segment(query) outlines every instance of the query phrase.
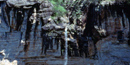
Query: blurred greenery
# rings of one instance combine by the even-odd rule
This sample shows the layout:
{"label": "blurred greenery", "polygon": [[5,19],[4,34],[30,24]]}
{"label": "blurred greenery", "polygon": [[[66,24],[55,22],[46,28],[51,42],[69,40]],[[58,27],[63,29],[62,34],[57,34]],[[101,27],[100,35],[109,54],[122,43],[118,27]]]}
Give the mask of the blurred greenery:
{"label": "blurred greenery", "polygon": [[65,8],[61,5],[63,2],[62,0],[51,0],[49,1],[53,4],[53,8],[54,14],[53,16],[62,16],[67,12]]}
{"label": "blurred greenery", "polygon": [[76,1],[72,0],[50,0],[50,1],[53,5],[53,13],[52,18],[57,17],[59,17],[67,14],[69,17],[78,18],[79,18],[82,13],[81,8],[80,10],[81,6],[80,5],[84,3],[85,0],[74,0]]}

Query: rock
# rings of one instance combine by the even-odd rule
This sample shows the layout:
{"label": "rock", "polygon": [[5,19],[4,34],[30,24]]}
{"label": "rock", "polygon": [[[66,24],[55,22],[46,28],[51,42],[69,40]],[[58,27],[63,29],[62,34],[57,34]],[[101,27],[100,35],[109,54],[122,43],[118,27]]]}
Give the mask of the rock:
{"label": "rock", "polygon": [[50,16],[51,16],[52,12],[42,12],[44,13],[39,13],[39,16],[42,17],[46,18]]}
{"label": "rock", "polygon": [[[9,0],[5,2],[1,2],[1,5],[0,10],[1,8],[0,17],[1,20],[0,25],[0,65],[14,65],[16,64],[21,65],[32,64],[37,65],[37,64],[41,65],[42,64],[46,65],[47,64],[51,65],[52,64],[56,65],[60,63],[61,65],[64,63],[64,59],[60,57],[61,48],[60,44],[64,44],[65,41],[60,40],[62,39],[66,40],[65,39],[64,31],[65,27],[68,27],[68,33],[67,31],[68,36],[67,40],[69,45],[70,45],[71,49],[67,49],[70,51],[71,50],[72,54],[78,57],[80,56],[76,55],[77,53],[78,55],[79,50],[87,55],[88,52],[90,57],[95,55],[96,53],[95,46],[94,48],[94,43],[97,44],[97,49],[99,59],[97,60],[89,59],[89,58],[82,60],[84,58],[75,58],[76,61],[72,61],[69,56],[68,59],[68,64],[73,65],[77,64],[80,65],[90,64],[97,65],[108,65],[125,64],[130,63],[130,49],[127,45],[117,44],[116,39],[113,39],[110,35],[110,38],[103,38],[100,42],[96,43],[91,40],[87,40],[85,36],[80,35],[78,36],[78,33],[82,33],[84,31],[83,27],[85,27],[85,23],[87,23],[86,19],[89,19],[87,15],[88,14],[89,14],[87,10],[84,11],[86,15],[82,16],[81,17],[82,20],[78,20],[78,24],[72,23],[70,25],[69,16],[57,17],[55,17],[55,21],[51,20],[50,17],[52,15],[53,11],[53,6],[49,1],[45,0]],[[116,17],[109,16],[110,10],[111,12],[111,7],[108,7],[104,6],[102,10],[106,10],[101,13],[99,11],[97,6],[99,6],[100,5],[96,4],[90,13],[93,13],[94,13],[91,19],[91,14],[90,15],[90,22],[94,22],[92,24],[99,26],[99,24],[100,24],[98,20],[100,15],[101,14],[102,22],[101,20],[102,25],[101,28],[99,28],[89,33],[93,33],[93,38],[97,40],[101,36],[97,33],[99,32],[100,34],[105,36],[106,32],[109,32],[111,36],[116,30],[120,30],[124,29],[122,25],[122,18],[120,17],[114,16]],[[127,19],[127,21],[125,21],[125,23],[127,29],[125,32],[125,36],[127,36],[129,29],[129,20],[125,17],[125,20]],[[51,44],[53,44],[53,50],[47,50],[47,55],[42,54],[42,53],[47,47],[51,47]],[[23,15],[22,17],[24,17],[24,21],[19,22],[18,17],[20,16]],[[23,24],[19,26],[20,31],[15,30],[17,24],[21,23],[19,24]],[[57,23],[58,17],[60,19],[59,21],[63,23]],[[93,11],[96,6],[97,10],[95,13]],[[31,24],[31,20],[35,20],[33,23],[35,24]],[[60,46],[58,50],[56,50],[56,46]],[[35,14],[34,13],[33,15],[33,9],[37,10],[35,12],[34,10]],[[78,39],[74,39],[77,37],[81,37]],[[59,58],[55,58],[58,54]],[[72,20],[72,22],[77,22],[74,20]],[[21,15],[17,13],[21,12]],[[52,37],[56,39],[52,40]],[[79,44],[78,41],[82,41]],[[31,17],[30,21],[28,19]],[[4,55],[5,57],[7,59],[4,59]],[[4,0],[0,0],[1,1],[6,1]],[[121,10],[125,12],[123,9]],[[125,9],[128,10],[129,13],[129,9]],[[124,15],[126,14],[128,13],[124,13]],[[90,30],[89,28],[87,32]],[[84,63],[85,61],[85,64],[81,64]],[[19,19],[21,18],[22,20],[21,16]],[[106,19],[103,18],[107,17],[106,18]],[[77,17],[72,17],[75,18]],[[80,46],[81,48],[78,47]],[[4,50],[6,51],[1,51]]]}
{"label": "rock", "polygon": [[116,2],[114,1],[110,1],[112,0],[108,1],[101,1],[101,5],[106,6],[104,5],[114,4]]}
{"label": "rock", "polygon": [[43,1],[41,5],[40,4],[40,9],[52,7],[52,4],[48,1]]}
{"label": "rock", "polygon": [[43,12],[52,12],[52,7],[48,7],[50,8],[42,8],[38,11]]}
{"label": "rock", "polygon": [[73,43],[76,43],[78,41],[76,39],[68,38],[67,37],[67,41],[69,41]]}
{"label": "rock", "polygon": [[[116,43],[117,39],[113,38],[110,37],[110,36],[101,40],[96,44],[98,53],[98,56],[101,62],[102,63],[106,65],[108,62],[109,64],[107,65],[128,65],[129,62],[130,64],[130,59],[127,58],[130,58],[129,54],[130,54],[129,48],[130,49],[128,45],[126,44],[122,44],[118,45],[116,44],[117,42]],[[103,61],[106,60],[108,61]]]}
{"label": "rock", "polygon": [[[75,24],[72,24],[67,26],[68,28],[68,30],[75,31],[76,24],[75,26]],[[81,28],[81,30],[82,30],[82,29]]]}
{"label": "rock", "polygon": [[121,18],[116,18],[115,21],[115,26],[116,24],[115,28],[116,32],[122,30],[123,30],[122,18],[120,17]]}
{"label": "rock", "polygon": [[64,23],[69,23],[69,19],[65,16],[64,17],[60,17],[60,20]]}
{"label": "rock", "polygon": [[47,24],[42,27],[44,30],[51,30],[55,28],[55,26],[54,28],[55,24]]}
{"label": "rock", "polygon": [[57,30],[62,30],[66,28],[63,26],[55,26],[54,28]]}
{"label": "rock", "polygon": [[0,0],[1,1],[8,1],[6,0]]}
{"label": "rock", "polygon": [[113,65],[129,65],[129,63],[128,62],[120,61],[116,61],[111,64]]}
{"label": "rock", "polygon": [[94,42],[92,41],[88,41],[88,52],[90,57],[94,56],[96,53],[95,54],[96,51],[94,46]]}
{"label": "rock", "polygon": [[0,51],[0,55],[1,53],[4,57],[5,55],[5,50],[1,50],[3,51]]}
{"label": "rock", "polygon": [[47,24],[48,22],[48,20],[52,14],[52,4],[48,1],[45,1],[41,2],[41,3],[39,7],[40,8],[39,12],[41,13],[38,13],[38,17],[41,18],[41,16],[44,22],[44,24]]}
{"label": "rock", "polygon": [[29,2],[26,0],[7,0],[6,2],[10,5],[12,5],[16,7],[24,6],[33,5],[37,3],[38,2]]}
{"label": "rock", "polygon": [[22,8],[27,9],[29,9],[33,7],[31,6],[25,6]]}
{"label": "rock", "polygon": [[42,27],[44,30],[53,30],[51,29],[56,30],[64,30],[65,26],[65,24],[56,25],[55,23],[50,23],[52,24],[47,24]]}

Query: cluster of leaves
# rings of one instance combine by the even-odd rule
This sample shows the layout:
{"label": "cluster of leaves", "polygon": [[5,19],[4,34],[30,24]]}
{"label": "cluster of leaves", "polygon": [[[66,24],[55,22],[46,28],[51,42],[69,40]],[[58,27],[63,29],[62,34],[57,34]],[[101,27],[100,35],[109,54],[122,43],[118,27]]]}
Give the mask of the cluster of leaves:
{"label": "cluster of leaves", "polygon": [[73,17],[76,18],[74,17],[79,17],[80,14],[81,16],[81,12],[80,7],[82,6],[80,6],[83,2],[84,1],[86,0],[74,0],[76,1],[72,0],[50,0],[50,1],[53,5],[53,9],[54,13],[53,16],[62,16],[67,13],[69,13],[69,16]]}
{"label": "cluster of leaves", "polygon": [[66,10],[63,6],[62,3],[63,5],[63,1],[61,0],[50,0],[50,1],[53,5],[53,9],[54,13],[53,16],[60,16],[64,15],[67,11]]}

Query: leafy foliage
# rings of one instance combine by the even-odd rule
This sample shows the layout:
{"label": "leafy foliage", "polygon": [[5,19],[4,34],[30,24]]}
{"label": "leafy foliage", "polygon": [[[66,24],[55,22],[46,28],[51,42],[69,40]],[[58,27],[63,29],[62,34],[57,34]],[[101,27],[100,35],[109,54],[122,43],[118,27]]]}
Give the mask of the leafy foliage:
{"label": "leafy foliage", "polygon": [[51,0],[49,1],[53,4],[54,16],[61,16],[65,14],[67,12],[65,8],[61,5],[63,2],[62,0]]}

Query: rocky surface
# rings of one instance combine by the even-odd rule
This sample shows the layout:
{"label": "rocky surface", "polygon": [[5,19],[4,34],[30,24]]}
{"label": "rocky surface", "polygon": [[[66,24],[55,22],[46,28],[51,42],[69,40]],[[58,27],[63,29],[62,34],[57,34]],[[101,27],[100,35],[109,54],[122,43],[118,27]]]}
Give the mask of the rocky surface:
{"label": "rocky surface", "polygon": [[77,19],[72,19],[65,15],[62,17],[57,17],[53,19],[52,20],[51,16],[53,13],[53,6],[49,1],[25,0],[18,0],[20,1],[12,0],[8,0],[6,1],[2,0],[0,3],[0,56],[0,65],[43,65],[43,64],[47,65],[51,65],[51,64],[55,65],[60,64],[58,65],[63,65],[65,60],[64,61],[65,49],[65,40],[64,31],[65,27],[68,27],[67,33],[68,35],[67,42],[68,40],[68,53],[69,57],[68,61],[68,65],[121,65],[129,65],[130,63],[130,47],[127,45],[129,38],[126,38],[130,35],[128,33],[130,28],[129,19],[130,21],[129,14],[129,6],[130,5],[125,2],[118,3],[114,2],[109,2],[112,4],[107,4],[107,2],[103,2],[99,4],[93,3],[90,4],[86,6],[85,4],[82,6],[83,12],[80,19],[76,18]]}
{"label": "rocky surface", "polygon": [[116,38],[113,38],[110,36],[106,38],[101,40],[97,43],[98,54],[99,58],[99,63],[102,63],[99,65],[103,64],[108,65],[119,65],[117,64],[122,65],[129,65],[130,61],[129,57],[130,58],[129,54],[130,52],[129,50],[130,48],[126,43],[128,42],[126,41],[122,43],[119,43]]}
{"label": "rocky surface", "polygon": [[[52,64],[56,65],[57,64],[62,64],[60,65],[64,64],[64,57],[60,56],[61,55],[56,55],[56,52],[58,52],[54,50],[54,51],[49,50],[48,49],[47,54],[46,56],[42,55],[40,55],[40,47],[39,49],[40,44],[36,44],[35,47],[31,46],[32,45],[34,44],[30,44],[30,49],[29,47],[28,53],[25,57],[23,50],[23,45],[21,45],[19,46],[18,42],[20,41],[15,41],[11,40],[7,42],[2,40],[1,42],[0,40],[1,46],[0,56],[1,60],[0,63],[2,64],[6,64],[4,63],[11,65],[11,64],[16,65],[32,64],[36,65],[35,64],[41,65],[42,64],[46,64],[50,65]],[[108,37],[103,39],[98,42],[97,45],[98,52],[97,54],[98,58],[94,60],[94,59],[78,57],[69,57],[68,64],[69,65],[75,64],[76,65],[82,64],[83,65],[92,65],[90,64],[99,65],[129,65],[130,63],[130,55],[129,57],[130,51],[129,52],[130,48],[126,43],[126,40],[125,42],[120,44],[118,43],[116,38],[112,38],[111,36]],[[31,48],[32,47],[34,48]],[[31,53],[32,52],[34,53]]]}

